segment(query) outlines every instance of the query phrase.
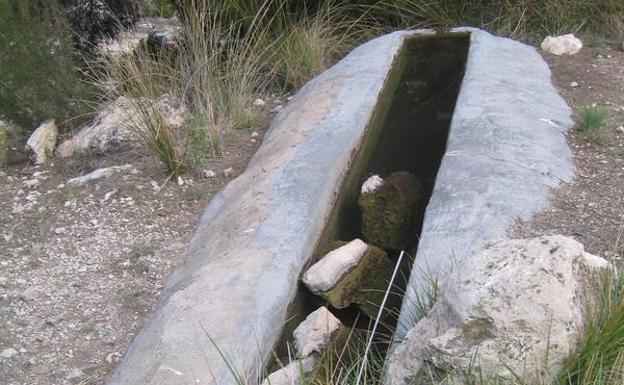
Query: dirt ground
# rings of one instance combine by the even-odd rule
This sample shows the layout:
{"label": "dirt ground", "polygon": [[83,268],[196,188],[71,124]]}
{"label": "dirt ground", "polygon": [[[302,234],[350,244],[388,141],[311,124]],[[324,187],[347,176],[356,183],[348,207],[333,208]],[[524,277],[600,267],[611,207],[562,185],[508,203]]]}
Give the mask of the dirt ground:
{"label": "dirt ground", "polygon": [[624,244],[620,240],[624,224],[624,52],[612,46],[585,48],[575,55],[559,57],[548,54],[542,54],[551,67],[555,84],[577,116],[582,107],[595,104],[605,109],[608,116],[604,129],[604,139],[599,145],[589,140],[581,133],[571,129],[568,135],[568,141],[572,150],[577,171],[575,179],[570,184],[560,187],[554,194],[551,206],[529,223],[520,223],[515,236],[534,236],[548,234],[561,234],[573,237],[586,246],[586,251],[609,258],[620,258],[624,250]]}
{"label": "dirt ground", "polygon": [[[216,178],[186,177],[182,186],[174,182],[165,184],[166,176],[155,160],[136,153],[118,154],[43,167],[24,166],[7,168],[0,175],[0,375],[0,384],[12,385],[102,384],[152,310],[168,275],[184,259],[187,246],[199,216],[211,197],[232,177],[241,172],[260,142],[248,131],[237,131],[225,138],[224,158],[214,159],[207,168],[216,172]],[[529,223],[519,223],[514,235],[525,236],[559,233],[572,236],[582,242],[591,253],[619,258],[623,248],[618,242],[624,219],[624,128],[617,129],[624,124],[624,51],[604,48],[585,48],[573,57],[543,56],[551,65],[556,86],[574,110],[595,103],[607,109],[609,114],[604,143],[600,145],[592,144],[579,133],[571,131],[568,136],[577,168],[576,180],[554,192],[552,206]],[[77,188],[67,186],[67,179],[99,167],[132,163],[132,169],[104,181]],[[225,178],[223,170],[234,167],[234,175]]]}
{"label": "dirt ground", "polygon": [[[225,156],[211,161],[207,168],[217,175],[209,179],[185,176],[181,186],[175,181],[165,184],[167,177],[156,160],[134,152],[53,164],[45,167],[22,166],[5,169],[0,179],[0,343],[0,384],[13,385],[101,384],[125,352],[127,347],[150,313],[168,276],[182,261],[199,216],[210,199],[227,181],[243,170],[260,142],[251,131],[238,131],[226,136],[224,146]],[[68,186],[67,179],[101,167],[132,163],[132,169],[99,182],[80,187]],[[234,168],[234,173],[226,177],[223,170]],[[27,187],[35,179],[37,186]]]}

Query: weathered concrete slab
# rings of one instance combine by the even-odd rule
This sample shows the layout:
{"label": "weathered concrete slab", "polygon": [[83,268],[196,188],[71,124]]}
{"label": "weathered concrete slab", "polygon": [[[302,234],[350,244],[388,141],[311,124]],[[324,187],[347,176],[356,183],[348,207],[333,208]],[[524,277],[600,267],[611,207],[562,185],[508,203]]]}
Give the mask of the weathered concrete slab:
{"label": "weathered concrete slab", "polygon": [[437,175],[434,189],[426,211],[418,249],[401,311],[397,333],[398,340],[414,325],[415,306],[426,291],[432,278],[443,281],[453,268],[469,257],[483,250],[490,244],[507,238],[507,232],[517,219],[527,220],[546,206],[552,189],[561,183],[569,181],[575,172],[564,133],[572,126],[571,111],[552,84],[549,68],[534,48],[509,39],[495,37],[483,31],[472,30],[470,50],[463,81],[451,124],[446,151]]}
{"label": "weathered concrete slab", "polygon": [[353,158],[365,135],[365,131],[405,33],[400,32],[381,37],[362,45],[333,67],[305,86],[275,119],[262,145],[245,172],[217,195],[206,209],[190,247],[188,262],[175,273],[166,286],[155,314],[136,338],[109,383],[113,385],[174,384],[234,384],[234,377],[214,345],[217,345],[242,375],[254,379],[258,374],[259,362],[268,358],[286,319],[287,308],[294,295],[300,273],[320,236]]}

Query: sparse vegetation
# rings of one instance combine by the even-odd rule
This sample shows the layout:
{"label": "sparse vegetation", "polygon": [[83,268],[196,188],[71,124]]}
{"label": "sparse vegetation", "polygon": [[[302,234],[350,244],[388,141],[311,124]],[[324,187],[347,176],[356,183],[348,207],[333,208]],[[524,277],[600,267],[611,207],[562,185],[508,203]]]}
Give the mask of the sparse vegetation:
{"label": "sparse vegetation", "polygon": [[72,128],[77,123],[76,118],[83,117],[90,109],[85,102],[91,95],[86,85],[79,80],[78,61],[72,48],[71,35],[63,10],[53,1],[44,1],[26,0],[22,1],[0,0],[0,69],[0,113],[10,120],[29,130],[47,119],[55,118],[62,128]]}
{"label": "sparse vegetation", "polygon": [[594,105],[582,108],[579,120],[575,128],[578,131],[585,135],[588,139],[596,143],[601,143],[603,140],[606,117],[607,115],[605,109]]}

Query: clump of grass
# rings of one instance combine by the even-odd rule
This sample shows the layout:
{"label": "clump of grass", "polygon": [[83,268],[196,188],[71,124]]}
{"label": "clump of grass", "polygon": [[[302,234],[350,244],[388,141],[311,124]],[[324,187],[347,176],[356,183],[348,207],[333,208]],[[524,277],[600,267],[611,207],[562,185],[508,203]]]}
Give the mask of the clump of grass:
{"label": "clump of grass", "polygon": [[377,3],[378,13],[385,19],[395,20],[400,27],[429,27],[444,31],[451,27],[462,26],[471,26],[483,28],[494,33],[526,41],[537,42],[546,35],[566,33],[595,33],[614,38],[621,34],[624,17],[624,3],[616,0],[536,0],[514,1],[508,0],[488,2],[477,0],[456,1],[452,0],[388,0]]}
{"label": "clump of grass", "polygon": [[581,110],[580,119],[575,128],[578,131],[584,134],[587,138],[596,143],[602,143],[604,136],[604,128],[607,114],[603,108],[596,106],[586,106]]}
{"label": "clump of grass", "polygon": [[596,303],[590,306],[586,316],[586,324],[585,331],[581,337],[580,346],[569,358],[565,368],[557,385],[561,384],[580,385],[597,385],[605,384],[614,385],[624,383],[624,277],[621,271],[619,273],[609,269],[602,280]]}
{"label": "clump of grass", "polygon": [[288,89],[297,89],[324,70],[359,40],[376,30],[374,25],[366,25],[363,16],[353,18],[354,8],[344,2],[328,1],[323,3],[313,12],[304,9],[298,19],[293,21],[287,17],[283,17],[286,27],[281,40],[277,48],[277,72]]}

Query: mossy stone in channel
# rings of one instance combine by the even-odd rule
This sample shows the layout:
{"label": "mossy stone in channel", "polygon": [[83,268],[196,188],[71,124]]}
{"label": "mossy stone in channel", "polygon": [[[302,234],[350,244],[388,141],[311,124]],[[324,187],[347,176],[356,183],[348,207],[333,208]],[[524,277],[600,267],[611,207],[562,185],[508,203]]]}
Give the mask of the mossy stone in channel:
{"label": "mossy stone in channel", "polygon": [[408,172],[400,171],[392,174],[388,177],[373,191],[363,191],[358,200],[362,219],[362,234],[368,242],[383,248],[397,250],[406,249],[415,238],[415,227],[419,213],[425,194],[421,184],[415,176]]}
{"label": "mossy stone in channel", "polygon": [[[328,259],[341,259],[349,255],[353,255],[353,263],[349,262],[350,268],[331,279],[331,288],[327,282],[323,283],[317,277],[332,274],[329,270],[319,274],[318,270],[328,270],[325,268],[317,269],[313,266],[304,276],[303,281],[314,293],[327,300],[332,307],[342,309],[355,303],[366,315],[375,318],[391,277],[393,266],[385,251],[372,245],[367,245],[360,240],[356,240],[327,254],[318,264],[326,263]],[[353,242],[359,242],[363,247],[356,251],[346,251]],[[341,265],[341,262],[334,261],[333,266]],[[315,268],[316,272],[312,273]]]}

